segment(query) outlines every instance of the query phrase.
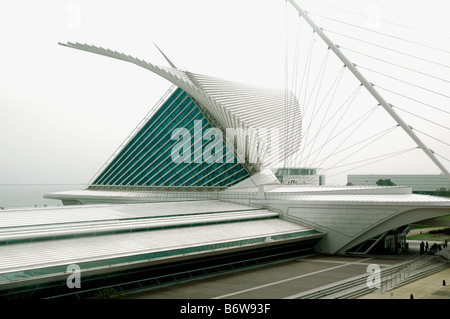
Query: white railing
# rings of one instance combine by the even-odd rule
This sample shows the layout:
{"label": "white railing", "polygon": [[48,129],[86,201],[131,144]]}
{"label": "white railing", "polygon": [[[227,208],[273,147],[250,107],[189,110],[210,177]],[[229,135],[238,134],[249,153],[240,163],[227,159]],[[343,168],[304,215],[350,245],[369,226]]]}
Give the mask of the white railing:
{"label": "white railing", "polygon": [[405,265],[395,272],[386,274],[381,276],[381,281],[380,288],[376,289],[376,293],[383,293],[390,290],[395,288],[414,274],[417,273],[418,269],[431,262],[431,256],[427,255],[422,255],[414,259],[414,260],[406,262]]}

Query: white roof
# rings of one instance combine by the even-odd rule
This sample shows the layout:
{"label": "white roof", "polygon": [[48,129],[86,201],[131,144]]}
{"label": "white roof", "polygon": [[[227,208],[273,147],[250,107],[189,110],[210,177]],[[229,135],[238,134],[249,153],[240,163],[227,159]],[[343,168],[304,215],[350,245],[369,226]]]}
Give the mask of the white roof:
{"label": "white roof", "polygon": [[184,201],[140,204],[102,205],[84,205],[30,209],[25,209],[3,210],[0,214],[0,228],[36,225],[43,225],[79,222],[98,221],[102,221],[138,218],[149,218],[196,214],[226,212],[241,211],[255,211],[254,207],[216,200],[200,201]]}
{"label": "white roof", "polygon": [[114,202],[151,201],[189,200],[202,199],[220,199],[232,201],[236,200],[247,199],[287,200],[308,202],[311,201],[329,203],[334,201],[341,203],[346,202],[363,203],[395,203],[417,205],[443,205],[444,208],[450,206],[450,198],[436,196],[417,194],[412,194],[410,186],[393,186],[389,187],[381,186],[313,186],[299,185],[273,184],[254,186],[255,185],[251,178],[238,185],[222,191],[210,192],[167,192],[124,190],[112,190],[107,191],[97,190],[82,190],[57,193],[52,193],[47,197],[56,198],[68,198],[92,200],[110,200]]}
{"label": "white roof", "polygon": [[[253,129],[246,143],[245,135],[237,136],[249,147],[248,154],[252,159],[251,163],[262,163],[266,165],[274,165],[287,156],[298,150],[301,140],[302,130],[300,109],[296,97],[291,93],[287,94],[286,90],[278,89],[272,89],[250,86],[244,83],[238,83],[168,67],[159,66],[119,52],[91,45],[69,42],[61,45],[129,62],[148,70],[168,80],[192,96],[201,107],[209,112],[213,116],[214,120],[221,128],[248,129]],[[262,150],[267,149],[268,138],[266,129],[274,130],[270,134],[275,134],[275,128],[278,136],[271,136],[272,141],[276,139],[271,148],[279,148],[279,152],[275,151],[269,154],[263,154]]]}
{"label": "white roof", "polygon": [[281,184],[277,186],[267,189],[267,192],[274,193],[305,193],[310,194],[314,193],[321,194],[366,194],[375,194],[379,193],[390,194],[411,194],[411,187],[407,186],[315,186],[309,185],[287,184]]}
{"label": "white roof", "polygon": [[211,201],[188,201],[157,203],[117,205],[86,205],[51,208],[13,210],[6,210],[0,213],[0,285],[44,275],[53,275],[66,272],[66,267],[71,264],[77,264],[85,271],[102,268],[154,262],[162,258],[169,258],[256,245],[263,245],[270,242],[290,240],[301,240],[313,236],[320,237],[324,234],[302,225],[280,219],[278,213],[245,205],[213,200]]}
{"label": "white roof", "polygon": [[[260,185],[271,184],[280,184],[279,180],[278,180],[270,169],[265,169],[255,174],[244,180],[228,188],[227,191],[235,190],[248,189],[260,186]],[[254,189],[257,190],[257,188]]]}
{"label": "white roof", "polygon": [[306,231],[311,229],[293,223],[278,219],[270,219],[270,220],[220,224],[197,227],[175,228],[144,232],[126,233],[111,235],[36,242],[0,246],[0,274],[5,273],[52,266],[69,264],[142,254],[207,245],[259,237],[265,237],[301,231]]}
{"label": "white roof", "polygon": [[304,202],[325,203],[335,202],[343,205],[352,203],[360,205],[362,204],[367,205],[375,204],[379,205],[383,204],[390,205],[394,204],[399,205],[412,205],[417,207],[424,206],[435,206],[450,207],[450,198],[415,194],[379,194],[381,195],[363,194],[359,195],[353,194],[330,194],[319,195],[315,194],[311,195],[303,194],[283,194],[275,193],[273,194],[266,194],[266,199],[274,199],[298,201]]}

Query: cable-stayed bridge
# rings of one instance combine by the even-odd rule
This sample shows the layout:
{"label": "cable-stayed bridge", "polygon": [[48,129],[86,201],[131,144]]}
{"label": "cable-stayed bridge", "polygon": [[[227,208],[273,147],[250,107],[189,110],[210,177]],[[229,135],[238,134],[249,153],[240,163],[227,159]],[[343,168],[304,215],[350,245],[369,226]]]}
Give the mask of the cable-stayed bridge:
{"label": "cable-stayed bridge", "polygon": [[[286,1],[286,91],[291,90],[298,99],[301,108],[303,132],[301,150],[284,162],[287,167],[319,167],[329,181],[350,172],[369,172],[411,174],[427,171],[449,176],[450,134],[449,86],[450,80],[450,39],[437,34],[381,19],[371,23],[367,14],[342,9],[322,3],[303,1]],[[404,36],[406,29],[412,37]],[[328,9],[328,13],[321,13],[324,8]],[[299,3],[305,4],[306,8],[300,7]],[[384,30],[378,27],[383,22]],[[336,181],[344,182],[342,177]]]}

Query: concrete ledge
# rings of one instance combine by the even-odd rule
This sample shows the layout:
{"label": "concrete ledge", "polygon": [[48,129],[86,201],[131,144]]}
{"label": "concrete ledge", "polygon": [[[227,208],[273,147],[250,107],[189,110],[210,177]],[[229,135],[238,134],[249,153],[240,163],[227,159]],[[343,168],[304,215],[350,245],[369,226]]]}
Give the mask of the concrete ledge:
{"label": "concrete ledge", "polygon": [[448,248],[443,249],[440,251],[436,253],[435,254],[435,255],[440,256],[441,256],[447,259],[447,260],[450,259],[450,247],[446,247]]}

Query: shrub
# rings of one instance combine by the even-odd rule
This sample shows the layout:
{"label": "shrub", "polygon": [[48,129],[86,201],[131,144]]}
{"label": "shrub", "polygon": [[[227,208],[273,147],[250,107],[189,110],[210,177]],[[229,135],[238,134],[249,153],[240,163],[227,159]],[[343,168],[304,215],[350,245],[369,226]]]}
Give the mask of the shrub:
{"label": "shrub", "polygon": [[115,289],[111,287],[103,289],[100,293],[96,293],[96,298],[101,299],[119,299],[123,298],[123,294]]}
{"label": "shrub", "polygon": [[429,234],[441,234],[450,235],[450,228],[447,228],[443,229],[433,230],[429,231]]}

